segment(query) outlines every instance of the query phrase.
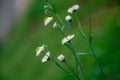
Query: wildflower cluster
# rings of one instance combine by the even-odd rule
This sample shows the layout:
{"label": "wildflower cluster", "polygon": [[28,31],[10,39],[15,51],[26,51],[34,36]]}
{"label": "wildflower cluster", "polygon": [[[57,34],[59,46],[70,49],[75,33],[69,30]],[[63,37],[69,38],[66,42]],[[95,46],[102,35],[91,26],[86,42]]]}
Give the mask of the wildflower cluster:
{"label": "wildflower cluster", "polygon": [[[50,60],[54,63],[60,68],[64,71],[68,73],[69,72],[65,70],[67,69],[63,69],[65,68],[57,62],[56,59],[59,61],[62,62],[68,66],[68,67],[74,75],[75,77],[76,75],[76,79],[79,80],[80,80],[78,76],[78,73],[77,75],[75,70],[75,72],[72,70],[71,69],[65,58],[66,57],[62,54],[58,55],[59,56],[55,59],[54,57],[50,55],[50,51],[48,51],[45,53],[46,49],[45,45],[40,46],[42,47],[37,47],[36,50],[36,56],[37,56],[42,53],[44,53],[45,55],[42,59],[42,63],[47,61]],[[55,14],[57,16],[53,16],[58,18],[58,21],[55,21],[53,24],[53,28],[58,28],[61,33],[62,33],[64,38],[61,40],[61,44],[66,46],[66,47],[71,46],[71,48],[73,47],[71,45],[71,40],[76,36],[74,34],[66,36],[65,35],[64,27],[65,27],[64,23],[60,17],[53,11],[52,10],[53,6],[52,8],[52,5],[48,4],[50,5],[45,5],[44,7],[45,11],[47,11]],[[79,5],[77,4],[73,5],[73,6],[69,8],[67,12],[68,12],[68,14],[65,18],[66,21],[71,22],[72,21],[72,17],[69,15],[75,12],[79,9]],[[44,20],[44,26],[45,26],[49,25],[53,20],[54,22],[54,18],[50,16],[48,18],[47,16]],[[73,51],[73,53],[76,61],[76,66],[78,70],[78,65],[80,68],[80,65],[76,56],[76,52],[75,55]],[[73,50],[71,49],[71,51]],[[60,22],[62,23],[59,23]],[[67,44],[69,45],[66,45]]]}
{"label": "wildflower cluster", "polygon": [[74,5],[68,9],[68,13],[70,13],[71,14],[79,9],[79,5],[77,4],[75,5]]}
{"label": "wildflower cluster", "polygon": [[[36,56],[38,56],[42,53],[44,53],[44,50],[45,52],[47,47],[44,43],[41,47],[37,47],[36,50]],[[46,62],[50,57],[50,51],[47,51],[42,59],[42,63]]]}
{"label": "wildflower cluster", "polygon": [[[57,28],[59,30],[63,37],[63,39],[61,39],[61,44],[67,47],[71,52],[74,57],[74,60],[72,61],[75,61],[76,65],[75,64],[76,70],[73,70],[67,61],[67,60],[63,54],[65,53],[63,53],[57,56],[59,57],[55,58],[50,54],[50,50],[49,52],[48,49],[46,45],[44,44],[41,46],[36,48],[36,56],[39,56],[42,52],[44,55],[42,59],[42,63],[47,62],[49,60],[54,63],[57,65],[55,66],[57,66],[64,71],[64,72],[69,73],[69,71],[67,71],[61,64],[60,65],[58,61],[62,62],[64,64],[69,68],[70,72],[70,73],[72,73],[76,79],[76,80],[80,80],[79,73],[81,71],[85,80],[87,79],[83,69],[83,67],[80,61],[79,60],[79,59],[75,50],[71,41],[72,41],[72,40],[75,36],[75,34],[71,34],[70,32],[70,35],[66,36],[65,33],[64,28],[68,26],[66,24],[57,13],[55,9],[54,11],[54,7],[50,4],[52,3],[48,2],[47,3],[44,7],[45,11],[45,15],[46,13],[48,17],[47,16],[44,20],[44,26],[48,26],[51,22],[53,27],[53,28]],[[72,16],[70,15],[76,13],[76,11],[81,7],[77,4],[76,4],[72,6],[66,11],[68,15],[65,18],[66,22],[71,22],[72,20]],[[87,41],[91,44],[91,40],[88,39],[92,39],[90,38],[86,38],[86,36],[82,30],[80,22],[77,14],[74,15],[76,15],[76,19],[78,24],[77,28],[80,33],[81,36],[87,39],[89,40]],[[48,16],[49,14],[53,14],[53,16]],[[57,20],[54,20],[54,18],[57,18]],[[93,52],[93,54],[95,58],[96,59],[95,55],[94,54]],[[90,44],[90,48],[92,48],[92,47]],[[91,37],[90,35],[89,37]],[[91,50],[92,52],[92,49]]]}

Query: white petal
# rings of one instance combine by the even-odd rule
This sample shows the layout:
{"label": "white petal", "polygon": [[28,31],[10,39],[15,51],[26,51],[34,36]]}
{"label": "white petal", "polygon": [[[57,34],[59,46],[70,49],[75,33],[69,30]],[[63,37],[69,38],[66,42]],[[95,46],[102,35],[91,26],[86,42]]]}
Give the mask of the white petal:
{"label": "white petal", "polygon": [[74,38],[75,35],[73,33],[71,36],[70,34],[70,39]]}
{"label": "white petal", "polygon": [[71,7],[75,10],[78,10],[79,9],[79,5],[77,4],[75,5],[74,5]]}
{"label": "white petal", "polygon": [[50,55],[50,51],[48,51],[44,57],[42,59],[42,63],[47,61],[49,59]]}
{"label": "white petal", "polygon": [[61,42],[63,43],[61,44],[65,44],[67,41],[67,39],[65,37]]}
{"label": "white petal", "polygon": [[73,8],[69,8],[68,10],[69,11],[67,12],[72,14],[73,12]]}
{"label": "white petal", "polygon": [[68,13],[72,14],[74,10],[78,10],[79,9],[79,5],[77,4],[75,5],[74,5],[68,9]]}
{"label": "white petal", "polygon": [[47,26],[53,19],[53,17],[47,17],[44,21],[44,25]]}
{"label": "white petal", "polygon": [[36,51],[36,56],[39,56],[42,51],[46,49],[45,48],[43,44],[42,46],[37,48]]}
{"label": "white petal", "polygon": [[74,38],[74,34],[70,35],[68,35],[68,36],[62,39],[61,44],[64,44],[69,41],[73,38]]}
{"label": "white petal", "polygon": [[64,55],[60,54],[62,55],[59,55],[57,59],[60,61],[64,61],[65,59]]}
{"label": "white petal", "polygon": [[46,54],[46,56],[48,56],[49,58],[50,54],[50,52],[49,50]]}
{"label": "white petal", "polygon": [[42,52],[40,50],[36,52],[36,56],[40,56],[38,55]]}
{"label": "white petal", "polygon": [[48,58],[49,57],[45,55],[42,59],[42,63],[47,61]]}
{"label": "white petal", "polygon": [[68,21],[69,21],[73,18],[69,15],[67,16],[66,16],[65,20]]}

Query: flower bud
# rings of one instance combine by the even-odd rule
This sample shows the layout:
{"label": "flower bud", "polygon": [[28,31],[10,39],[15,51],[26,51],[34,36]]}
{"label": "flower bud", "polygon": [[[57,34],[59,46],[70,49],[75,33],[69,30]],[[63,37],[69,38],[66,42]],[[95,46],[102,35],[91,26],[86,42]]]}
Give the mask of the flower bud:
{"label": "flower bud", "polygon": [[65,18],[65,20],[71,22],[72,21],[72,17],[69,15],[68,14]]}
{"label": "flower bud", "polygon": [[53,28],[55,28],[59,25],[57,24],[59,23],[55,22],[54,21]]}
{"label": "flower bud", "polygon": [[64,55],[60,54],[62,55],[59,55],[57,59],[62,62],[66,61],[65,60],[65,59]]}

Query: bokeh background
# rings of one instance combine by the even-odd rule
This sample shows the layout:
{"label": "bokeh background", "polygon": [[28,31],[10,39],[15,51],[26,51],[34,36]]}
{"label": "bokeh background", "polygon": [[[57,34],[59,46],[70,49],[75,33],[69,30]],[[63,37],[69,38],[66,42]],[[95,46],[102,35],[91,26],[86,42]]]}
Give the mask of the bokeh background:
{"label": "bokeh background", "polygon": [[[74,77],[67,75],[61,70],[49,61],[45,63],[41,63],[41,59],[43,55],[42,55],[38,57],[35,56],[36,52],[35,51],[36,47],[40,46],[43,44],[47,44],[49,49],[54,57],[56,57],[60,54],[64,54],[66,58],[73,68],[74,68],[74,62],[73,57],[69,49],[68,49],[64,46],[61,45],[60,41],[61,41],[63,37],[62,36],[57,29],[52,29],[52,24],[47,26],[47,27],[44,26],[43,19],[47,16],[44,14],[44,10],[43,8],[45,4],[45,0],[0,0],[0,80],[74,80]],[[96,55],[103,68],[104,72],[105,73],[107,78],[106,80],[120,80],[120,58],[119,60],[120,52],[120,1],[118,0],[89,0],[91,8],[92,26],[92,32],[94,35],[93,44]],[[67,14],[67,9],[71,6],[76,3],[80,5],[80,8],[77,13],[79,14],[79,18],[81,22],[82,27],[86,34],[87,36],[88,32],[88,28],[89,24],[88,19],[88,7],[86,0],[51,0],[55,3],[57,10],[57,12],[64,21],[64,18]],[[79,57],[84,67],[85,72],[88,79],[89,80],[104,80],[94,59],[90,54],[85,54],[87,55],[79,55]],[[83,40],[74,26],[71,26],[71,29],[66,29],[66,35],[74,33],[75,37],[72,42],[73,42],[76,51],[79,52],[90,53],[90,51],[87,43]],[[81,74],[80,73],[81,79],[82,80],[84,80]],[[76,24],[76,21],[73,21],[72,24]]]}

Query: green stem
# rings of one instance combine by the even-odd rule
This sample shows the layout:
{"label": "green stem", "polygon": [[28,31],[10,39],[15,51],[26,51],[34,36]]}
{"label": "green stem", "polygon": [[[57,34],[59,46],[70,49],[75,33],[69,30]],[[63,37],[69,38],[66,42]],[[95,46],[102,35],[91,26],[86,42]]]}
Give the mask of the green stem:
{"label": "green stem", "polygon": [[57,13],[54,13],[61,23],[65,26],[65,24],[61,18]]}
{"label": "green stem", "polygon": [[61,33],[63,36],[64,38],[65,36],[64,30],[63,32],[60,25],[58,25],[58,28]]}
{"label": "green stem", "polygon": [[79,71],[79,69],[78,71],[79,67],[80,67],[80,68],[85,80],[87,80],[86,76],[85,75],[84,70],[81,63],[80,63],[78,59],[75,51],[73,46],[71,42],[70,41],[71,49],[71,50],[74,56],[76,61],[79,66],[76,72],[78,75]]}
{"label": "green stem", "polygon": [[78,72],[79,65],[78,64],[78,60],[76,54],[72,45],[70,41],[71,50],[75,58],[76,64],[76,72],[78,75],[79,70]]}
{"label": "green stem", "polygon": [[52,57],[50,57],[51,61],[62,70],[66,73],[68,73],[56,60]]}
{"label": "green stem", "polygon": [[82,38],[86,38],[86,36],[84,32],[83,33],[82,29],[79,18],[77,14],[75,14],[78,24],[79,28],[78,26],[78,30],[82,36]]}
{"label": "green stem", "polygon": [[75,75],[77,80],[80,80],[79,76],[77,75]]}
{"label": "green stem", "polygon": [[[57,13],[53,11],[53,13],[52,11],[53,15],[55,15],[61,23],[65,26],[66,26],[62,19],[61,18]],[[48,2],[48,4],[51,8],[52,10],[53,8],[50,2]]]}
{"label": "green stem", "polygon": [[105,77],[105,75],[101,65],[100,64],[96,56],[93,48],[91,43],[90,42],[89,40],[89,46],[93,56],[95,58],[96,62],[100,69],[100,70]]}
{"label": "green stem", "polygon": [[72,72],[75,74],[75,73],[70,66],[65,60],[64,62],[66,65],[71,71]]}
{"label": "green stem", "polygon": [[75,73],[66,61],[63,62],[67,65],[66,66],[72,71],[70,72],[73,72],[75,77],[76,77],[77,80],[80,80],[79,76],[77,76],[79,75]]}
{"label": "green stem", "polygon": [[[52,14],[56,16],[59,21],[64,25],[62,26],[66,26],[64,22],[59,15],[60,14],[55,13],[57,12],[52,12]],[[58,29],[59,29],[63,36],[64,37],[65,37],[64,30],[63,32],[60,25],[58,25]],[[51,3],[48,2],[48,3],[51,8],[52,9],[53,9]]]}
{"label": "green stem", "polygon": [[92,44],[92,38],[91,31],[92,33],[91,26],[91,11],[89,1],[87,0],[88,7],[89,15],[89,30],[88,41],[91,52],[96,61],[96,62],[104,76],[105,76],[104,72],[101,65],[98,60],[95,54]]}

